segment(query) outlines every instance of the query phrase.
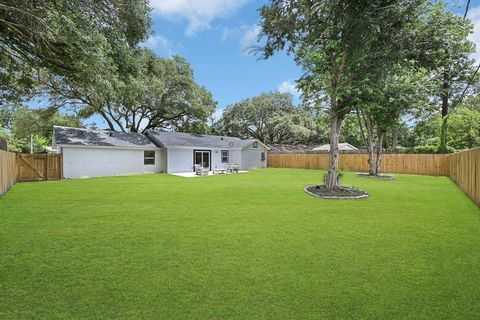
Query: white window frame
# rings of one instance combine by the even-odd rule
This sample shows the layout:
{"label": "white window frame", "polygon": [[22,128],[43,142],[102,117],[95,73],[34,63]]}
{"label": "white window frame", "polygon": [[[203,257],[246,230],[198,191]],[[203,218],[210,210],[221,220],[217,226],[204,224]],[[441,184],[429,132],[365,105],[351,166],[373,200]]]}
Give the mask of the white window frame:
{"label": "white window frame", "polygon": [[254,143],[253,141],[253,148],[258,148],[259,143],[257,142],[259,141],[255,141]]}
{"label": "white window frame", "polygon": [[[229,150],[221,150],[221,163],[229,163]],[[224,157],[226,157],[226,161],[224,161]],[[226,156],[224,156],[224,153],[226,153]]]}
{"label": "white window frame", "polygon": [[[155,151],[149,150],[144,150],[144,165],[155,165]],[[146,153],[148,152],[153,152],[153,157],[151,156],[147,156]],[[153,160],[153,163],[146,163],[147,160]]]}

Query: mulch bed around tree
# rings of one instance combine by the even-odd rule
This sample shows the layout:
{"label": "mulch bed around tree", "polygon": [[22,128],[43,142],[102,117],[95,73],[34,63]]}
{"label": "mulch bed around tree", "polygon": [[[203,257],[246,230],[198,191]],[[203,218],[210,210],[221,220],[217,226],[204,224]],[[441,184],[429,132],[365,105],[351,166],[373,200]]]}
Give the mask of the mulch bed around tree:
{"label": "mulch bed around tree", "polygon": [[357,176],[361,177],[372,178],[378,179],[381,180],[391,180],[395,179],[395,176],[390,175],[386,175],[382,174],[379,176],[372,176],[367,173],[357,173]]}
{"label": "mulch bed around tree", "polygon": [[361,199],[366,198],[370,195],[368,193],[360,189],[353,187],[341,187],[337,189],[328,189],[322,185],[311,185],[313,186],[308,186],[303,190],[307,193],[314,196],[325,199]]}

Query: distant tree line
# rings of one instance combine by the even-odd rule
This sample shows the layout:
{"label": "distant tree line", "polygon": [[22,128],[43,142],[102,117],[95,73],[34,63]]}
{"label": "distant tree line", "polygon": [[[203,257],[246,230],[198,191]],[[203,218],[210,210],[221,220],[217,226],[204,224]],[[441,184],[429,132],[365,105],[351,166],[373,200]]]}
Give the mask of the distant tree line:
{"label": "distant tree line", "polygon": [[[213,123],[210,132],[216,134],[258,139],[267,144],[303,144],[312,146],[329,142],[329,114],[324,110],[302,105],[296,106],[291,95],[287,93],[270,92],[227,106],[224,110],[222,116]],[[407,109],[381,137],[381,143],[384,148],[390,151],[418,153],[439,153],[439,149],[442,124],[441,114],[432,109],[427,112],[423,111],[420,116],[416,109]],[[480,147],[480,101],[478,97],[470,96],[461,104],[455,107],[449,114],[449,133],[447,139],[447,144],[450,151]],[[359,117],[356,110],[346,115],[340,134],[340,141],[349,143],[361,149],[367,149],[365,143],[364,120]]]}

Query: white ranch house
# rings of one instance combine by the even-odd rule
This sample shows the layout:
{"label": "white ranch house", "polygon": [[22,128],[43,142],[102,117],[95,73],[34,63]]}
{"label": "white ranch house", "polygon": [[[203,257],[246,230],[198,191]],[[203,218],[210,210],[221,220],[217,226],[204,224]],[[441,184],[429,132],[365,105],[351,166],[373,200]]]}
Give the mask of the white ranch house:
{"label": "white ranch house", "polygon": [[267,147],[261,142],[257,140],[243,140],[235,137],[207,135],[149,130],[144,134],[136,133],[126,133],[103,130],[93,130],[77,128],[54,126],[52,147],[63,154],[63,169],[65,178],[93,177],[148,173],[170,173],[193,172],[196,164],[209,170],[220,169],[233,164],[239,165],[241,170],[247,170],[257,168],[265,168],[267,164]]}

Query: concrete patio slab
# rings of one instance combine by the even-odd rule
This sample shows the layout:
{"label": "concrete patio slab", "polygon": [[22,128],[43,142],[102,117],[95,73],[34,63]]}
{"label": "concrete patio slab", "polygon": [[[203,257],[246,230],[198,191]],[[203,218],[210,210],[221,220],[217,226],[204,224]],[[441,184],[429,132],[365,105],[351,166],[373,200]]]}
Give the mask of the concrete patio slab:
{"label": "concrete patio slab", "polygon": [[[206,177],[204,176],[200,176],[195,174],[195,172],[181,172],[179,173],[170,173],[170,175],[171,175],[188,178],[202,177]],[[213,171],[209,171],[208,174],[208,176],[214,176],[229,175],[233,175],[237,174],[237,173],[233,173],[217,174],[213,174]],[[240,174],[247,173],[248,171],[241,170],[238,172]]]}

